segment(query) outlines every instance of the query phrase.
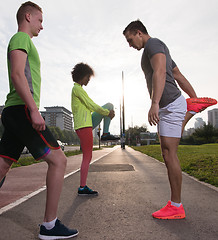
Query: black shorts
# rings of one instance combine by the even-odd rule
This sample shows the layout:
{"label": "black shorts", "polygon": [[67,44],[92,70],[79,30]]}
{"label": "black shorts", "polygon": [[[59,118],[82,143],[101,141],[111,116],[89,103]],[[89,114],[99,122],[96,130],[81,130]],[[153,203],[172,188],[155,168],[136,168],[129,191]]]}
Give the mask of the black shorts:
{"label": "black shorts", "polygon": [[3,110],[1,118],[4,129],[3,135],[0,144],[0,156],[11,160],[16,162],[19,158],[25,146],[27,147],[29,151],[36,160],[42,159],[44,157],[53,149],[59,149],[60,147],[54,137],[50,131],[47,127],[44,131],[36,131],[32,126],[30,115],[29,111],[25,105],[19,105],[15,106],[7,107]]}

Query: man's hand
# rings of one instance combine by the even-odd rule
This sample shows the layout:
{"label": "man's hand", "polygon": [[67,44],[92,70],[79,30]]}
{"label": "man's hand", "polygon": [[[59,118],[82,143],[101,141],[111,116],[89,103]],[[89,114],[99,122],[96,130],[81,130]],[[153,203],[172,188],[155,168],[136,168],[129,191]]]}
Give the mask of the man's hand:
{"label": "man's hand", "polygon": [[114,110],[110,110],[110,112],[108,116],[109,117],[111,118],[109,119],[113,119],[115,115],[115,114]]}
{"label": "man's hand", "polygon": [[45,130],[45,122],[43,118],[39,112],[38,110],[34,111],[30,111],[30,114],[32,122],[32,127],[37,131],[41,131]]}
{"label": "man's hand", "polygon": [[151,126],[154,125],[158,124],[159,120],[159,104],[155,103],[154,102],[151,106],[151,107],[148,114],[148,119],[149,123]]}

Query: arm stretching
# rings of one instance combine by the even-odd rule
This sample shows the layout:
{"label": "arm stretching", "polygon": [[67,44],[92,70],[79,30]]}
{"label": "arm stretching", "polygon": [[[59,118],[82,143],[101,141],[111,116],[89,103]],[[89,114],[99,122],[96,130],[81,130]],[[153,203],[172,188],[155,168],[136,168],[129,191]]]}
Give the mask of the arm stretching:
{"label": "arm stretching", "polygon": [[178,68],[179,67],[175,67],[175,69],[174,67],[172,71],[173,73],[174,79],[175,79],[182,90],[189,95],[190,98],[197,98],[197,96],[192,86],[189,82],[182,74]]}

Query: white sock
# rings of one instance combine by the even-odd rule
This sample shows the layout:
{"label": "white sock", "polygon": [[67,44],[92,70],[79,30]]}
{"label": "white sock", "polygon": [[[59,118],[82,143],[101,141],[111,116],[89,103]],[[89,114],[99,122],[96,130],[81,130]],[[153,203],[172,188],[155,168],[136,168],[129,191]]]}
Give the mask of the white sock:
{"label": "white sock", "polygon": [[189,111],[189,113],[192,113],[190,114],[195,115],[197,113],[193,111]]}
{"label": "white sock", "polygon": [[55,219],[49,222],[43,222],[42,225],[46,227],[45,228],[48,230],[51,230],[55,225],[56,219],[57,221],[57,216]]}
{"label": "white sock", "polygon": [[171,200],[171,205],[172,205],[179,208],[180,207],[182,203],[176,203],[172,201]]}

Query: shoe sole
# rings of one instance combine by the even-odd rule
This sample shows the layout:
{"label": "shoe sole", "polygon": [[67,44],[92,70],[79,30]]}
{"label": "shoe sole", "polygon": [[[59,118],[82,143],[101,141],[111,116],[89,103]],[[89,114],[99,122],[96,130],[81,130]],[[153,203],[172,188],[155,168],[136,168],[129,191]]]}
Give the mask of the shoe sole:
{"label": "shoe sole", "polygon": [[178,214],[180,215],[176,215],[164,217],[157,217],[153,216],[154,218],[161,219],[171,220],[176,219],[184,219],[186,217],[185,214]]}
{"label": "shoe sole", "polygon": [[188,104],[200,103],[205,104],[209,104],[213,105],[217,104],[217,100],[212,98],[190,98],[186,99],[186,100]]}
{"label": "shoe sole", "polygon": [[54,240],[63,239],[67,239],[75,237],[80,233],[78,231],[76,234],[69,236],[51,236],[39,235],[41,234],[38,235],[39,239],[44,240]]}
{"label": "shoe sole", "polygon": [[78,196],[98,196],[98,194],[79,194],[78,192]]}

